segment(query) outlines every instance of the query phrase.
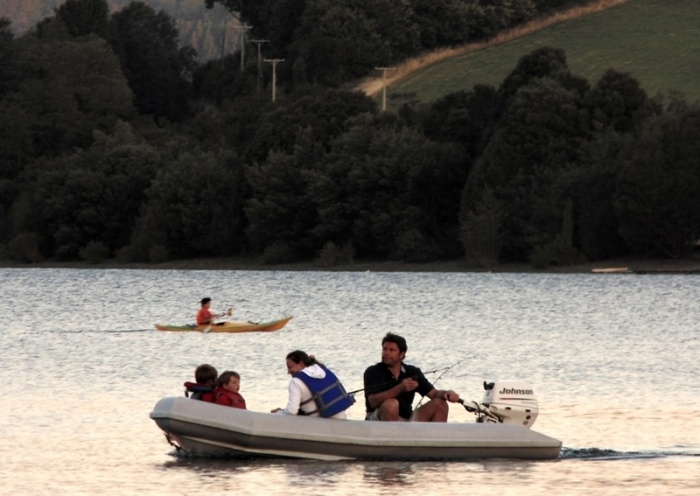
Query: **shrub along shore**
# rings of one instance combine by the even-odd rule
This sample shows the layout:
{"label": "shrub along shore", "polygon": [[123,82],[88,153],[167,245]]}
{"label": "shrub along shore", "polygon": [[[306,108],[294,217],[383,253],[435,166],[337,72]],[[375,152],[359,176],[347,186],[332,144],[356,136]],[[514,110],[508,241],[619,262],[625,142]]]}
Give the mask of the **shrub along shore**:
{"label": "shrub along shore", "polygon": [[688,259],[654,259],[626,258],[585,263],[563,267],[551,266],[545,269],[538,269],[528,264],[504,264],[489,268],[475,267],[463,259],[425,263],[409,263],[397,261],[357,261],[349,264],[325,265],[313,261],[296,263],[272,265],[261,264],[256,259],[236,258],[217,258],[178,260],[154,264],[144,263],[122,263],[115,260],[110,260],[97,264],[85,262],[66,262],[46,261],[38,263],[27,264],[0,261],[0,268],[15,268],[38,269],[47,268],[80,269],[185,270],[245,270],[268,271],[325,271],[348,272],[485,272],[508,273],[580,273],[623,274],[627,273],[648,274],[700,274],[700,254]]}

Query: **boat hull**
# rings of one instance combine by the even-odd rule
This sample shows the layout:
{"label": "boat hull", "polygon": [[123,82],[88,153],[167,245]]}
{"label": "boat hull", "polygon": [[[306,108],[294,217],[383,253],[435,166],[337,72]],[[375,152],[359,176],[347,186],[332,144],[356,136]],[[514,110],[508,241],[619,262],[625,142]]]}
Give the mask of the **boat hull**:
{"label": "boat hull", "polygon": [[157,403],[150,416],[165,433],[170,441],[186,454],[199,456],[266,457],[281,457],[326,460],[460,460],[498,458],[543,460],[557,458],[561,449],[561,441],[517,425],[465,423],[372,422],[352,420],[334,420],[311,417],[279,415],[229,408],[185,398],[167,397]]}
{"label": "boat hull", "polygon": [[185,332],[203,332],[226,333],[259,332],[270,332],[282,329],[293,317],[289,316],[278,320],[260,323],[256,323],[244,321],[227,321],[222,323],[222,325],[186,325],[182,326],[172,325],[155,324],[156,330],[162,331]]}

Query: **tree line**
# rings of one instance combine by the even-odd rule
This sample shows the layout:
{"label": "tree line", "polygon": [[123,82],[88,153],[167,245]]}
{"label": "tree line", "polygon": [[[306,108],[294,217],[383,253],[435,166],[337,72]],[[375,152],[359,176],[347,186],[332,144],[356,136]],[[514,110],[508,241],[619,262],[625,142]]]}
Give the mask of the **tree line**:
{"label": "tree line", "polygon": [[[239,48],[239,37],[234,30],[237,21],[223,8],[207,9],[203,0],[145,0],[146,3],[156,11],[163,10],[175,20],[179,33],[180,44],[191,46],[196,49],[199,62],[221,57],[225,54],[236,52]],[[15,34],[24,33],[33,27],[41,20],[55,14],[55,10],[67,0],[3,0],[0,9],[0,17],[4,16],[12,20],[12,29]],[[120,10],[129,4],[132,0],[107,0],[111,12]]]}
{"label": "tree line", "polygon": [[[298,67],[280,75],[281,97],[274,103],[258,89],[270,86],[269,66],[261,78],[254,58],[241,67],[238,55],[198,64],[192,49],[179,46],[174,20],[138,1],[111,15],[104,0],[69,0],[32,30],[16,39],[7,20],[0,20],[0,257],[34,263],[46,259],[99,261],[114,257],[124,262],[156,262],[186,258],[249,256],[269,264],[314,260],[330,265],[364,259],[421,262],[466,257],[472,264],[488,267],[507,262],[529,262],[538,268],[636,254],[652,257],[689,257],[700,233],[700,107],[678,95],[649,97],[631,75],[611,69],[592,83],[570,72],[563,50],[545,46],[525,55],[499,87],[483,86],[447,95],[436,102],[403,107],[397,112],[380,112],[373,100],[344,86],[363,70],[345,69],[328,80]],[[295,4],[325,12],[322,2],[266,1],[225,3],[269,36]],[[486,1],[471,4],[511,7],[539,2]],[[301,38],[302,28],[289,40],[278,34],[280,46],[293,47]],[[369,5],[377,2],[346,1],[333,5]],[[406,0],[389,5],[431,5]],[[326,5],[341,18],[349,12]],[[265,15],[249,9],[265,5]]]}

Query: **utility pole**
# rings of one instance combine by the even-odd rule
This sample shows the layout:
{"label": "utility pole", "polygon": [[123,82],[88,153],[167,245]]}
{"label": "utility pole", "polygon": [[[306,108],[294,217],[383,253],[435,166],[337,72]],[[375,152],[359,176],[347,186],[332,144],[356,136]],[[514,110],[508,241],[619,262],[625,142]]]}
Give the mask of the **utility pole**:
{"label": "utility pole", "polygon": [[383,88],[382,103],[382,111],[386,111],[386,92],[387,80],[386,76],[388,71],[396,69],[393,67],[375,67],[376,70],[382,70],[382,84]]}
{"label": "utility pole", "polygon": [[241,33],[241,67],[240,65],[241,72],[244,72],[245,47],[245,39],[246,31],[252,28],[251,26],[248,26],[244,23],[239,26],[236,26],[235,29],[239,29]]}
{"label": "utility pole", "polygon": [[282,62],[286,59],[264,59],[265,62],[267,62],[271,63],[273,68],[272,85],[272,102],[275,102],[276,98],[276,65],[280,62]]}
{"label": "utility pole", "polygon": [[257,95],[259,95],[261,87],[262,71],[261,65],[262,61],[261,54],[261,45],[268,42],[270,40],[255,39],[257,40],[250,40],[257,45],[257,72],[258,70],[257,77]]}

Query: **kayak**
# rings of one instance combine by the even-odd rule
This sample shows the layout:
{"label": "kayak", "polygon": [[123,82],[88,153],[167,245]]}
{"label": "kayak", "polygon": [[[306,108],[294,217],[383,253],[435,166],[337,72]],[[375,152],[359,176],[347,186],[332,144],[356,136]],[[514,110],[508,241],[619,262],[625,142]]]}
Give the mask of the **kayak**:
{"label": "kayak", "polygon": [[268,332],[280,330],[292,319],[292,315],[282,319],[260,323],[247,321],[227,321],[216,324],[208,325],[197,325],[193,324],[183,325],[169,325],[155,324],[155,328],[160,331],[177,331],[181,332],[185,331],[198,332],[234,333],[251,332]]}

